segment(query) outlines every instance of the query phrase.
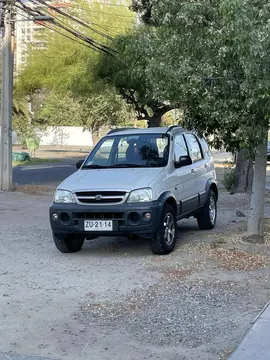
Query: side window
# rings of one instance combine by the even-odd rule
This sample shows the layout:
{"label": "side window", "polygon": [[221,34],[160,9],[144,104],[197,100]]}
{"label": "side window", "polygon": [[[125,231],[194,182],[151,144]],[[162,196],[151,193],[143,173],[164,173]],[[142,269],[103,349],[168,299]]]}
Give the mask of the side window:
{"label": "side window", "polygon": [[200,140],[204,153],[208,155],[207,156],[211,157],[212,155],[209,147],[205,139],[203,138],[200,139]]}
{"label": "side window", "polygon": [[185,137],[186,138],[189,150],[190,156],[192,160],[192,162],[195,162],[200,160],[203,158],[200,146],[197,139],[194,135],[190,134],[186,134]]}
{"label": "side window", "polygon": [[182,156],[186,156],[188,155],[188,151],[186,145],[183,135],[176,135],[174,139],[174,152],[175,160],[178,161],[181,155]]}

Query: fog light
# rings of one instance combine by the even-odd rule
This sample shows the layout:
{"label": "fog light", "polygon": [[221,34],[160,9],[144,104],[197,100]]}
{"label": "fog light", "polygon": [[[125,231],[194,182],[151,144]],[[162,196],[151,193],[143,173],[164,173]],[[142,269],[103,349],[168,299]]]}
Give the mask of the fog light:
{"label": "fog light", "polygon": [[70,221],[70,215],[67,213],[64,212],[60,214],[60,222],[64,224],[68,224]]}
{"label": "fog light", "polygon": [[140,214],[136,212],[133,212],[128,215],[128,220],[131,225],[135,225],[139,224],[140,220]]}
{"label": "fog light", "polygon": [[53,213],[52,215],[52,219],[53,221],[57,221],[58,219],[58,214],[57,213]]}
{"label": "fog light", "polygon": [[151,219],[151,213],[145,213],[143,216],[144,220],[146,221],[150,221]]}

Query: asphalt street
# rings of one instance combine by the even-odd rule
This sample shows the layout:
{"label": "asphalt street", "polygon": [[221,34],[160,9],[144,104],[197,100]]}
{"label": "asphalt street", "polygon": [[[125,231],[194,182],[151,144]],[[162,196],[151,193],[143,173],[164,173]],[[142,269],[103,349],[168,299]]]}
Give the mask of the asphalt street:
{"label": "asphalt street", "polygon": [[60,183],[66,178],[76,171],[76,161],[82,158],[76,159],[72,158],[70,159],[66,159],[58,163],[47,164],[41,165],[34,165],[20,166],[13,168],[13,183],[20,185],[26,185],[30,184],[52,186],[56,186]]}
{"label": "asphalt street", "polygon": [[[22,185],[32,184],[39,185],[43,185],[55,187],[70,175],[76,171],[76,161],[84,157],[78,157],[78,159],[73,158],[69,159],[65,159],[59,163],[46,164],[42,165],[36,165],[18,166],[13,169],[13,181],[15,184]],[[230,154],[226,153],[215,152],[213,155],[215,162],[223,162],[231,159]]]}

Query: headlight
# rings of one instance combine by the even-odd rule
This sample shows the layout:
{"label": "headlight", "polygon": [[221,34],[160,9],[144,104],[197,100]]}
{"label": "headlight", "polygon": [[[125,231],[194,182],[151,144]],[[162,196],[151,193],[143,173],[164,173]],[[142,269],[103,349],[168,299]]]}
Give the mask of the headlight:
{"label": "headlight", "polygon": [[143,188],[141,189],[135,190],[131,192],[127,200],[127,202],[145,202],[152,201],[153,196],[152,195],[152,189],[150,188]]}
{"label": "headlight", "polygon": [[76,203],[74,195],[69,191],[65,190],[59,190],[61,189],[57,190],[56,191],[54,197],[54,202],[57,203]]}

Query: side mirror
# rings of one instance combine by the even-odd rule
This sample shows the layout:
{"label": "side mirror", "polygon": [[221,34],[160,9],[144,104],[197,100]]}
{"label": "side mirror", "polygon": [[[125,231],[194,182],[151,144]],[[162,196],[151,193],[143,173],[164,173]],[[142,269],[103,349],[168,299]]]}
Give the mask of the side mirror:
{"label": "side mirror", "polygon": [[76,168],[79,169],[80,169],[82,165],[84,162],[84,160],[79,160],[76,164]]}
{"label": "side mirror", "polygon": [[179,160],[175,162],[175,167],[178,168],[185,166],[191,165],[192,163],[191,157],[187,155],[188,156],[180,156]]}

